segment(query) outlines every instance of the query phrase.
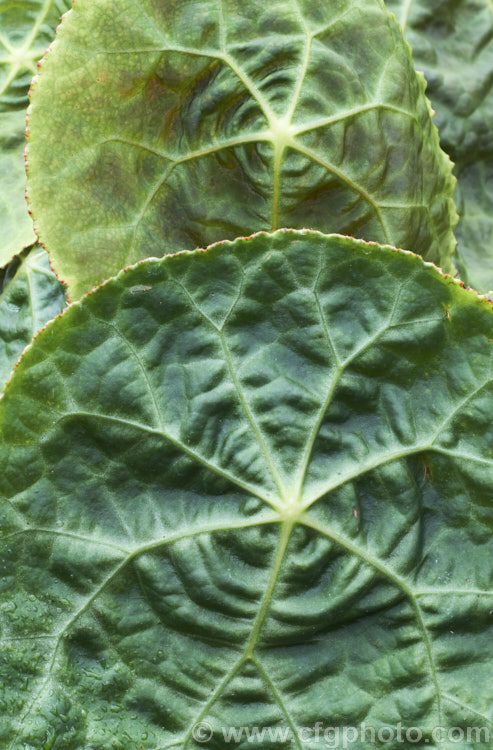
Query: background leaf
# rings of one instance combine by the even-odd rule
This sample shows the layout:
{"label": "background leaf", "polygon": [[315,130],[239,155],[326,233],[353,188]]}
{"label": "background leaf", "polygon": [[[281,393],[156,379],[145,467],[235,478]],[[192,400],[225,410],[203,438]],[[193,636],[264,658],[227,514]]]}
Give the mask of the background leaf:
{"label": "background leaf", "polygon": [[493,290],[493,92],[491,83],[493,75],[493,5],[491,0],[386,0],[387,6],[394,11],[404,27],[406,37],[412,46],[416,67],[424,72],[428,81],[427,93],[437,111],[436,123],[439,129],[442,146],[456,163],[456,173],[458,177],[458,208],[461,219],[457,227],[458,252],[462,259],[458,264],[462,277],[480,291]]}
{"label": "background leaf", "polygon": [[53,39],[55,27],[61,16],[71,5],[70,0],[0,0],[0,237],[0,266],[7,264],[13,256],[35,240],[31,219],[28,214],[24,195],[26,179],[24,167],[25,132],[25,115],[28,102],[28,91],[31,79],[36,71],[36,63]]}
{"label": "background leaf", "polygon": [[[1,710],[0,736],[7,750],[43,746],[135,750],[194,746],[193,723],[206,720],[215,732],[210,747],[227,748],[220,726],[283,726],[295,732],[298,726],[396,725],[421,727],[424,747],[444,747],[432,741],[432,727],[492,726],[493,542],[492,307],[413,255],[344,238],[299,232],[279,232],[137,265],[82,300],[47,327],[25,353],[0,402],[0,502],[3,514],[0,545]],[[327,747],[323,736],[308,747]],[[260,740],[262,749],[280,745]]]}
{"label": "background leaf", "polygon": [[0,388],[6,381],[19,356],[37,332],[52,318],[61,313],[66,304],[63,288],[50,268],[47,253],[38,246],[34,246],[15,258],[6,268],[0,271]]}
{"label": "background leaf", "polygon": [[441,150],[424,93],[424,79],[415,75],[409,50],[394,19],[379,0],[342,0],[325,4],[315,0],[244,0],[157,2],[147,0],[79,0],[66,19],[33,87],[29,123],[31,138],[28,150],[29,198],[36,225],[58,275],[67,282],[70,296],[76,297],[132,261],[278,226],[311,227],[384,241],[419,252],[449,270],[455,243],[452,230],[456,220],[450,162]]}

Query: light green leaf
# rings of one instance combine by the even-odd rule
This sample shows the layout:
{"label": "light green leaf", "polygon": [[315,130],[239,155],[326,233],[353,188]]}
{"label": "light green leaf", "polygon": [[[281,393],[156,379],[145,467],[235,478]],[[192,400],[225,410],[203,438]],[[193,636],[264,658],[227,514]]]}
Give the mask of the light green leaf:
{"label": "light green leaf", "polygon": [[437,112],[436,122],[439,128],[442,146],[457,164],[456,172],[459,182],[459,195],[458,206],[461,219],[456,230],[458,248],[469,283],[481,291],[493,290],[493,92],[491,84],[493,76],[493,0],[386,0],[387,6],[394,12],[404,27],[406,36],[412,46],[416,67],[424,72],[428,81],[427,94]]}
{"label": "light green leaf", "polygon": [[423,91],[425,81],[414,73],[409,49],[394,18],[379,0],[341,0],[324,4],[316,0],[221,0],[165,2],[146,0],[80,0],[68,15],[34,85],[29,116],[28,195],[39,232],[60,278],[66,281],[73,299],[133,261],[183,248],[189,249],[260,230],[286,226],[336,231],[412,249],[450,270],[455,241],[451,230],[456,221],[450,160],[439,149],[438,138]]}
{"label": "light green leaf", "polygon": [[61,313],[66,304],[64,291],[50,268],[47,254],[40,246],[35,246],[14,259],[6,268],[0,271],[0,390],[7,379],[18,358],[36,333],[52,318]]}
{"label": "light green leaf", "polygon": [[[75,304],[37,337],[22,359],[0,402],[0,500],[3,516],[0,546],[1,707],[0,738],[8,750],[40,747],[151,750],[173,747],[194,748],[193,726],[206,721],[215,733],[209,747],[228,748],[220,727],[282,727],[296,734],[298,727],[359,725],[421,727],[424,747],[453,747],[432,741],[433,727],[492,726],[493,544],[492,308],[413,254],[336,236],[284,231],[138,264]],[[265,739],[239,746],[280,747]],[[322,736],[305,747],[327,747]],[[358,742],[350,747],[368,750],[368,743]],[[404,746],[395,741],[384,746],[390,750]]]}
{"label": "light green leaf", "polygon": [[0,0],[0,237],[0,266],[7,264],[20,250],[33,242],[35,238],[24,195],[26,179],[23,154],[25,147],[25,121],[30,81],[36,70],[36,63],[53,39],[54,31],[62,13],[69,9],[70,0]]}

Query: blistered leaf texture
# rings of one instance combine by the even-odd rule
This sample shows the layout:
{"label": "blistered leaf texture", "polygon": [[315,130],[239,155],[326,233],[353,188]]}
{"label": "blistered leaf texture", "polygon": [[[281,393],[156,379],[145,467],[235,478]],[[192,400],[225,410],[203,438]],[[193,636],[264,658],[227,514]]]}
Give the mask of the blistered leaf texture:
{"label": "blistered leaf texture", "polygon": [[69,0],[0,0],[0,237],[0,267],[9,262],[12,257],[34,241],[34,234],[24,195],[26,179],[23,154],[25,147],[25,121],[30,81],[36,70],[36,63],[53,39],[55,27],[61,16],[71,4]]}
{"label": "blistered leaf texture", "polygon": [[427,94],[437,112],[436,122],[439,128],[442,146],[456,163],[456,173],[458,177],[458,208],[461,219],[456,230],[464,277],[479,291],[493,290],[493,93],[491,84],[493,77],[493,3],[489,0],[386,0],[387,6],[394,12],[404,28],[406,37],[412,45],[416,68],[424,72],[428,81]]}
{"label": "blistered leaf texture", "polygon": [[[211,748],[228,748],[222,728],[282,726],[296,735],[298,727],[359,725],[421,727],[424,747],[444,747],[433,739],[433,727],[492,726],[493,542],[492,307],[414,255],[337,236],[282,231],[136,265],[83,299],[46,327],[24,355],[0,402],[1,592],[0,739],[7,750],[47,747],[147,750],[170,747],[197,748],[192,728],[203,721],[212,728]],[[278,747],[255,739],[241,746]],[[327,748],[323,735],[306,747]]]}
{"label": "blistered leaf texture", "polygon": [[52,318],[61,313],[66,304],[63,288],[50,268],[47,253],[37,245],[15,258],[7,267],[0,272],[0,389],[6,381],[11,371],[25,347],[30,343],[34,335]]}
{"label": "blistered leaf texture", "polygon": [[75,298],[128,263],[181,248],[191,249],[259,230],[285,226],[337,231],[414,250],[450,270],[455,216],[450,162],[441,150],[424,93],[424,80],[415,75],[409,50],[394,18],[379,0],[342,0],[326,3],[310,0],[222,0],[166,2],[147,0],[79,0],[66,19],[33,87],[29,120],[28,195],[37,228],[59,276],[68,283],[70,295]]}

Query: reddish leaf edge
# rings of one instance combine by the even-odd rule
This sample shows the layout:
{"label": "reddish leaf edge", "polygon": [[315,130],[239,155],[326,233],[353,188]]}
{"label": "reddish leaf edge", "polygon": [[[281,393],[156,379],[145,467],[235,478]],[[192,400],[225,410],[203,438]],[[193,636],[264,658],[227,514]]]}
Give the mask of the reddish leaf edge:
{"label": "reddish leaf edge", "polygon": [[[431,275],[443,283],[454,286],[464,294],[464,302],[469,302],[487,308],[489,312],[493,314],[493,298],[486,294],[482,294],[467,285],[460,279],[448,273],[443,272],[441,268],[429,261],[425,261],[422,256],[413,252],[389,245],[382,245],[373,241],[368,241],[337,233],[326,234],[314,229],[301,229],[281,228],[273,232],[261,231],[249,235],[238,237],[233,240],[222,240],[214,243],[204,248],[197,248],[193,250],[182,250],[160,257],[152,256],[138,261],[121,269],[116,275],[105,280],[88,291],[79,299],[73,302],[69,302],[62,312],[49,321],[38,331],[19,357],[0,395],[0,402],[8,389],[17,368],[40,336],[42,337],[55,325],[58,318],[62,318],[74,308],[82,305],[87,298],[92,296],[104,288],[120,281],[122,277],[142,265],[150,262],[161,264],[171,262],[182,256],[191,256],[207,253],[212,250],[220,247],[229,248],[234,252],[235,248],[247,241],[259,237],[268,237],[275,238],[279,236],[288,235],[294,237],[319,237],[324,239],[337,238],[351,246],[375,248],[391,255],[404,255],[414,259],[423,268],[428,269]],[[493,317],[491,331],[493,342]]]}

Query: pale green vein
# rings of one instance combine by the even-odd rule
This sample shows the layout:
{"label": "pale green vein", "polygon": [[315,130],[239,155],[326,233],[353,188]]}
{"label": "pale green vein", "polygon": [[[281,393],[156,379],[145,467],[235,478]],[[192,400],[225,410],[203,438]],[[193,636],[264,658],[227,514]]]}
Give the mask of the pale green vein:
{"label": "pale green vein", "polygon": [[216,465],[210,462],[204,457],[197,453],[177,438],[163,431],[135,421],[110,415],[100,414],[95,412],[79,411],[74,411],[63,414],[53,423],[52,427],[64,419],[68,419],[74,417],[79,417],[99,419],[134,428],[163,438],[208,469],[261,500],[276,510],[280,510],[279,505],[271,498],[258,492],[257,488],[242,480]]}
{"label": "pale green vein", "polygon": [[26,523],[26,518],[23,512],[20,511],[12,501],[12,500],[6,497],[2,497],[0,500],[6,503],[21,521],[22,523]]}
{"label": "pale green vein", "polygon": [[425,452],[430,449],[430,445],[424,445],[412,446],[393,453],[381,455],[370,462],[351,472],[343,475],[324,487],[307,496],[302,505],[304,509],[308,508],[321,498],[348,482],[352,482],[363,475],[394,461],[417,454]]}
{"label": "pale green vein", "polygon": [[26,719],[31,713],[37,703],[41,701],[49,685],[56,662],[58,651],[64,635],[69,629],[91,605],[94,601],[125,567],[130,559],[126,557],[113,571],[105,580],[103,583],[75,614],[73,617],[56,637],[56,642],[51,659],[47,668],[47,673],[41,683],[39,691],[33,695],[32,699],[28,704],[26,709],[19,718],[18,724],[18,728],[8,748],[12,750],[24,726]]}
{"label": "pale green vein", "polygon": [[437,453],[454,458],[460,459],[462,461],[469,461],[479,463],[484,465],[493,467],[493,459],[489,459],[484,457],[465,453],[436,446],[433,446],[432,450]]}
{"label": "pale green vein", "polygon": [[279,691],[271,678],[257,657],[253,656],[252,660],[266,683],[284,715],[292,732],[293,739],[299,750],[303,750],[298,730]]}
{"label": "pale green vein", "polygon": [[47,270],[37,265],[30,263],[30,269],[34,272],[41,275],[45,276],[50,279],[53,280],[53,276],[54,276],[53,272]]}
{"label": "pale green vein", "polygon": [[153,188],[147,197],[133,225],[133,233],[127,253],[128,256],[130,256],[134,247],[139,227],[149,207],[176,167],[176,163],[173,163],[165,172]]}
{"label": "pale green vein", "polygon": [[7,61],[10,65],[10,71],[0,89],[0,98],[5,93],[20,71],[24,69],[28,70],[35,75],[36,68],[28,59],[36,59],[39,57],[38,53],[30,52],[30,48],[36,38],[41,26],[45,21],[52,4],[52,0],[46,0],[36,21],[29,34],[25,39],[20,47],[16,48],[9,44],[3,36],[0,36],[0,43],[11,56]]}
{"label": "pale green vein", "polygon": [[408,19],[409,13],[413,0],[404,0],[400,21],[401,26],[403,31],[405,31]]}
{"label": "pale green vein", "polygon": [[195,529],[179,531],[171,535],[140,546],[131,552],[132,559],[151,551],[181,540],[187,538],[204,534],[232,531],[252,528],[274,524],[283,522],[281,516],[277,515],[273,515],[268,517],[254,518],[248,521],[242,521],[236,522],[232,521],[222,524],[216,524],[204,525]]}
{"label": "pale green vein", "polygon": [[269,104],[259,89],[248,75],[244,72],[231,55],[227,52],[220,52],[216,50],[199,50],[178,45],[173,45],[163,40],[163,47],[159,48],[126,49],[118,50],[91,50],[91,54],[144,54],[173,52],[181,54],[185,54],[198,57],[204,57],[222,62],[226,64],[245,87],[246,89],[257,102],[267,121],[273,121],[276,117]]}
{"label": "pale green vein", "polygon": [[[339,23],[347,17],[354,9],[351,3],[346,10],[340,16],[333,20],[328,24],[315,30],[316,31],[311,32],[312,38],[314,39],[322,35],[326,34],[327,31],[331,30]],[[359,13],[359,10],[355,11]]]}
{"label": "pale green vein", "polygon": [[157,424],[160,430],[164,432],[164,426],[154,390],[150,381],[150,377],[141,357],[136,349],[129,339],[123,334],[115,324],[98,317],[96,317],[98,322],[108,326],[116,332],[122,342],[126,345],[137,364],[141,372],[147,392],[151,401]]}
{"label": "pale green vein", "polygon": [[259,131],[260,132],[229,139],[205,148],[190,152],[182,156],[173,156],[163,151],[134,140],[119,136],[110,136],[94,144],[90,144],[86,149],[92,149],[106,143],[116,142],[138,148],[158,156],[172,162],[176,165],[209,155],[225,149],[257,142],[272,142],[273,138],[272,134],[269,130]]}
{"label": "pale green vein", "polygon": [[293,526],[292,522],[284,522],[270,576],[256,616],[253,623],[250,637],[241,656],[223,677],[214,691],[192,722],[182,742],[182,747],[185,748],[192,734],[194,726],[202,720],[230,682],[247,660],[253,660],[254,652],[262,626],[269,609],[274,591],[286,552]]}
{"label": "pale green vein", "polygon": [[12,64],[10,71],[0,89],[0,99],[6,91],[7,91],[11,84],[15,79],[19,71],[20,67],[18,64]]}
{"label": "pale green vein", "polygon": [[[36,705],[40,703],[49,685],[55,667],[58,651],[64,636],[88,609],[108,586],[125,568],[131,562],[141,555],[158,546],[163,546],[186,538],[224,530],[252,527],[258,525],[258,521],[253,520],[237,526],[205,526],[198,529],[190,529],[184,532],[169,536],[166,540],[161,540],[158,544],[141,546],[132,552],[124,558],[85,602],[79,608],[61,630],[53,636],[57,640],[48,666],[47,672],[38,690],[19,719],[18,728],[8,748],[12,749],[22,730],[26,720]],[[237,666],[237,670],[245,660],[246,655]],[[281,535],[281,543],[284,539],[284,535]]]}
{"label": "pale green vein", "polygon": [[225,339],[223,331],[218,331],[219,336],[222,348],[229,372],[240,402],[258,442],[261,451],[265,458],[266,462],[269,467],[282,500],[286,502],[287,490],[284,486],[278,470],[273,460],[264,438],[250,406],[234,368],[230,352]]}
{"label": "pale green vein", "polygon": [[472,588],[466,588],[462,589],[442,587],[443,588],[437,587],[436,588],[424,589],[418,589],[414,591],[415,596],[429,596],[442,595],[446,596],[451,595],[463,596],[467,595],[480,596],[486,596],[490,597],[493,596],[493,591],[489,591]]}
{"label": "pale green vein", "polygon": [[[273,183],[271,221],[271,230],[276,230],[278,222],[278,210],[281,191],[280,186],[280,179],[284,154],[287,147],[291,147],[321,165],[363,198],[372,208],[382,228],[387,242],[390,242],[390,236],[379,203],[359,185],[340,170],[296,141],[294,137],[374,109],[385,109],[405,116],[414,117],[411,113],[394,106],[383,103],[373,103],[306,125],[290,130],[288,135],[280,139],[273,133],[283,127],[258,88],[227,53],[219,53],[212,51],[201,51],[167,45],[167,47],[159,50],[139,50],[143,52],[159,52],[172,51],[209,57],[222,61],[228,65],[259,105],[271,129],[254,134],[233,138],[220,144],[194,151],[180,157],[174,157],[159,149],[119,136],[109,137],[95,145],[111,142],[118,142],[141,149],[173,162],[151,189],[133,223],[133,232],[127,253],[131,256],[136,240],[138,229],[152,203],[170,177],[176,167],[180,164],[212,154],[223,149],[251,143],[271,142],[274,148],[273,163]],[[284,125],[292,120],[308,65],[310,52],[308,43],[304,61],[296,89],[293,95],[292,103],[283,121]],[[62,171],[68,168],[66,162]],[[305,32],[310,34],[305,24]]]}
{"label": "pale green vein", "polygon": [[379,206],[375,199],[371,196],[358,184],[346,175],[334,165],[316,154],[315,152],[293,140],[290,147],[322,166],[339,179],[339,181],[348,186],[353,191],[359,194],[372,208],[385,236],[385,241],[391,245],[391,236],[387,227]]}
{"label": "pale green vein", "polygon": [[[315,121],[305,125],[301,125],[294,128],[293,135],[298,136],[329,125],[334,124],[347,119],[351,119],[367,112],[383,110],[388,111],[417,120],[416,115],[393,105],[388,104],[384,102],[375,102],[355,108],[355,109],[339,113],[335,115]],[[407,203],[405,207],[409,207]]]}
{"label": "pale green vein", "polygon": [[226,54],[226,45],[227,45],[225,21],[223,9],[223,0],[217,0],[218,4],[218,12],[219,22],[218,29],[219,27],[220,46],[223,54]]}
{"label": "pale green vein", "polygon": [[492,384],[493,380],[489,376],[488,379],[483,382],[464,398],[452,411],[436,431],[431,440],[431,447],[445,429],[464,408],[472,400],[486,387]]}
{"label": "pale green vein", "polygon": [[444,698],[451,703],[456,705],[461,708],[466,710],[474,715],[479,717],[487,722],[493,727],[493,719],[487,716],[474,708],[455,697],[447,693],[442,693],[443,698]]}
{"label": "pale green vein", "polygon": [[163,35],[161,27],[159,28],[152,16],[147,12],[145,10],[142,2],[138,2],[135,0],[129,0],[134,7],[139,17],[145,19],[147,23],[147,27],[155,32],[158,42],[162,44],[167,44],[167,38]]}
{"label": "pale green vein", "polygon": [[98,50],[102,54],[126,54],[130,52],[140,53],[162,52],[160,53],[172,52],[213,59],[224,62],[232,71],[243,84],[247,90],[257,102],[267,120],[275,119],[275,115],[272,110],[269,104],[261,92],[251,79],[241,68],[231,56],[228,52],[224,53],[213,50],[199,50],[176,45],[171,45],[164,41],[162,49],[122,50],[116,51]]}
{"label": "pale green vein", "polygon": [[219,328],[220,331],[223,332],[242,296],[244,287],[245,280],[246,276],[245,270],[241,265],[241,282],[238,288],[238,292],[235,299],[232,304],[230,308],[226,314]]}
{"label": "pale green vein", "polygon": [[421,326],[431,324],[439,323],[443,323],[444,316],[442,314],[442,317],[432,318],[417,319],[410,321],[404,321],[397,323],[392,324],[389,328],[395,329],[413,326],[417,325]]}
{"label": "pale green vein", "polygon": [[22,63],[21,67],[36,73],[37,69],[35,64],[43,54],[44,50],[31,50],[27,52],[18,51],[13,49],[12,53],[5,57],[0,57],[0,64],[7,65],[12,65],[20,62]]}
{"label": "pale green vein", "polygon": [[[292,135],[299,135],[373,109],[384,109],[408,116],[413,117],[411,113],[391,105],[374,103],[307,125],[299,126],[282,139],[276,137],[273,132],[292,121],[307,71],[310,57],[311,41],[314,36],[309,30],[297,5],[297,16],[302,24],[307,40],[303,61],[295,90],[286,115],[281,123],[256,85],[228,53],[209,50],[200,51],[189,48],[167,44],[162,49],[134,50],[141,52],[175,52],[203,56],[226,63],[258,104],[269,125],[270,130],[257,134],[244,136],[207,149],[201,149],[181,157],[172,157],[160,150],[119,137],[109,138],[104,141],[118,141],[132,146],[139,147],[164,158],[172,160],[173,164],[162,176],[149,193],[135,221],[133,234],[128,252],[131,253],[135,243],[138,228],[151,204],[171,175],[177,165],[215,152],[221,149],[254,142],[272,142],[274,147],[273,168],[273,184],[271,222],[271,229],[276,230],[278,222],[278,210],[280,195],[280,178],[284,153],[288,146],[296,150],[320,164],[364,199],[372,208],[382,228],[386,241],[390,243],[391,238],[379,205],[363,188],[335,167],[295,140]],[[220,29],[225,21],[221,19],[222,7],[219,3]],[[121,49],[122,54],[130,51]],[[224,29],[220,35],[223,40]]]}
{"label": "pale green vein", "polygon": [[255,418],[234,368],[231,355],[222,329],[217,327],[215,323],[206,315],[196,302],[191,294],[185,286],[175,277],[174,281],[183,291],[192,306],[200,315],[213,329],[217,333],[220,343],[226,365],[233,385],[237,394],[240,404],[254,434],[261,452],[269,468],[280,495],[281,500],[286,501],[287,491],[284,486],[278,470],[269,451],[264,438]]}
{"label": "pale green vein", "polygon": [[156,47],[126,48],[120,49],[94,49],[89,52],[85,49],[77,49],[74,45],[73,51],[83,52],[89,55],[116,55],[139,54],[160,54],[168,52],[190,55],[196,57],[205,57],[219,60],[223,60],[223,55],[215,49],[204,49],[202,50],[169,44],[168,42],[162,42],[166,46]]}
{"label": "pale green vein", "polygon": [[[215,153],[224,149],[242,145],[252,142],[271,140],[271,136],[266,133],[264,135],[258,134],[232,139],[229,141],[218,144],[209,148],[190,153],[184,156],[176,158],[154,186],[148,195],[137,216],[133,226],[133,235],[128,250],[129,256],[133,249],[136,239],[138,229],[148,209],[177,166],[195,159]],[[167,159],[172,158],[161,152],[160,156]],[[135,145],[145,149],[148,147],[136,143]],[[156,153],[153,149],[149,149],[153,152]],[[107,139],[110,140],[118,140],[116,139]]]}
{"label": "pale green vein", "polygon": [[326,396],[323,402],[316,419],[307,444],[301,466],[299,477],[296,486],[295,495],[299,504],[303,506],[303,487],[306,475],[312,454],[314,445],[324,418],[331,402],[335,391],[345,370],[339,367],[336,370],[327,390]]}
{"label": "pale green vein", "polygon": [[323,310],[318,290],[321,276],[324,270],[324,264],[325,258],[321,253],[320,258],[320,267],[313,288],[313,293],[324,334],[327,344],[336,364],[338,370],[342,368],[342,360],[341,360],[331,334],[329,326],[327,322],[326,316]]}
{"label": "pale green vein", "polygon": [[415,613],[415,618],[419,628],[429,664],[430,676],[436,692],[437,716],[438,726],[442,726],[441,703],[441,695],[436,666],[434,661],[430,636],[424,620],[421,608],[417,601],[413,591],[406,581],[379,560],[365,551],[345,537],[322,526],[305,515],[300,518],[300,522],[334,542],[379,572],[401,590],[409,600]]}
{"label": "pale green vein", "polygon": [[243,658],[238,659],[223,677],[209,698],[203,706],[197,716],[194,717],[187,732],[182,740],[178,743],[184,750],[192,735],[193,730],[196,725],[200,723],[207,714],[209,710],[214,704],[231,681],[244,664]]}
{"label": "pale green vein", "polygon": [[[181,530],[132,549],[126,548],[109,541],[81,535],[73,532],[48,528],[26,528],[0,537],[0,542],[27,534],[44,534],[72,539],[109,548],[125,554],[129,560],[151,551],[192,536],[224,531],[232,531],[279,523],[283,521],[280,515],[275,514],[270,516],[237,522],[231,521],[222,525],[215,524],[205,525],[197,528]],[[58,637],[54,635],[49,637]]]}
{"label": "pale green vein", "polygon": [[29,527],[5,535],[0,537],[0,543],[4,541],[25,535],[34,534],[45,534],[79,541],[91,544],[103,546],[129,555],[129,550],[121,546],[105,540],[92,537],[88,537],[74,532],[45,528]]}
{"label": "pale green vein", "polygon": [[[343,375],[349,366],[356,361],[358,357],[374,344],[392,325],[395,314],[398,307],[403,289],[413,280],[415,274],[410,275],[399,287],[394,296],[393,303],[384,326],[379,329],[348,357],[342,362],[338,356],[322,306],[317,292],[317,288],[323,268],[321,268],[313,289],[313,293],[316,301],[324,332],[330,351],[334,357],[337,364],[336,371],[329,385],[327,393],[316,420],[306,449],[297,486],[297,493],[298,501],[307,509],[315,500],[304,503],[302,498],[303,486],[313,450],[315,442],[336,389]],[[324,495],[318,495],[317,499]]]}
{"label": "pale green vein", "polygon": [[302,62],[293,93],[290,104],[285,116],[286,121],[291,123],[301,94],[303,84],[306,78],[311,54],[312,36],[300,8],[297,0],[291,0],[292,4],[296,10],[296,14],[305,36],[305,44]]}
{"label": "pale green vein", "polygon": [[241,67],[236,62],[229,54],[225,54],[223,57],[224,62],[228,65],[259,105],[268,122],[276,120],[276,116],[269,104],[261,92],[248,75],[242,71]]}
{"label": "pale green vein", "polygon": [[3,35],[3,34],[0,33],[0,43],[9,54],[15,54],[15,50],[14,49]]}
{"label": "pale green vein", "polygon": [[45,21],[48,14],[51,8],[53,0],[45,0],[44,4],[30,33],[23,43],[21,50],[27,52],[35,40],[42,25]]}
{"label": "pale green vein", "polygon": [[283,523],[280,538],[270,578],[260,605],[258,613],[253,624],[251,634],[245,649],[243,658],[246,660],[252,656],[256,647],[259,635],[263,624],[271,604],[272,598],[286,553],[289,541],[293,528],[293,522],[287,521]]}
{"label": "pale green vein", "polygon": [[32,641],[45,640],[56,640],[57,636],[56,635],[38,634],[37,635],[21,636],[15,636],[11,637],[2,635],[2,642]]}
{"label": "pale green vein", "polygon": [[[121,136],[110,136],[89,145],[77,152],[69,161],[69,163],[74,161],[78,157],[85,151],[95,149],[108,143],[120,143],[131,147],[140,149],[145,152],[150,153],[164,159],[174,162],[176,160],[161,150],[134,140]],[[63,172],[58,172],[59,177]],[[68,166],[68,164],[64,164],[64,168]]]}
{"label": "pale green vein", "polygon": [[381,208],[390,209],[407,209],[412,208],[425,211],[430,213],[430,209],[429,206],[423,203],[418,203],[412,202],[404,204],[402,203],[396,203],[380,202],[379,204]]}
{"label": "pale green vein", "polygon": [[0,37],[0,43],[4,47],[11,57],[9,61],[11,66],[10,71],[0,89],[0,98],[2,97],[21,70],[25,69],[34,74],[37,72],[35,65],[28,61],[28,58],[35,59],[39,57],[38,53],[32,52],[30,55],[30,49],[36,38],[40,29],[46,18],[51,8],[52,0],[46,0],[29,34],[24,40],[21,46],[16,48],[9,44],[3,36]]}

